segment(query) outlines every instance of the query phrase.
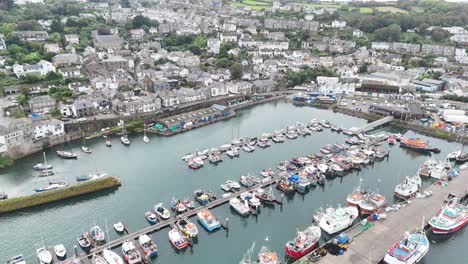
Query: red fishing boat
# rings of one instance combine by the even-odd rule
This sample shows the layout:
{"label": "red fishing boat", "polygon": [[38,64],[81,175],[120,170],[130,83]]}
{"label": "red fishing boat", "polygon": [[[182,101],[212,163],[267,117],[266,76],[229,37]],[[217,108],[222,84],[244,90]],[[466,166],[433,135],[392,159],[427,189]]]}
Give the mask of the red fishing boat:
{"label": "red fishing boat", "polygon": [[291,257],[295,259],[301,258],[303,256],[307,254],[317,247],[318,243],[320,239],[321,233],[320,227],[316,226],[317,225],[313,225],[302,231],[298,231],[294,240],[288,241],[285,247],[286,253]]}

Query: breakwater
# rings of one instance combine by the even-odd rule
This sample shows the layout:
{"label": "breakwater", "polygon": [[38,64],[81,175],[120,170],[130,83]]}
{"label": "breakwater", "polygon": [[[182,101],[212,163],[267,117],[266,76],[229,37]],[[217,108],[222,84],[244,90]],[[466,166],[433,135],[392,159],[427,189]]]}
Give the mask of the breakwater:
{"label": "breakwater", "polygon": [[100,191],[119,187],[121,184],[120,178],[113,176],[107,176],[99,179],[83,182],[66,187],[50,191],[12,198],[6,200],[0,201],[0,214],[6,213],[22,209],[36,206],[80,196]]}

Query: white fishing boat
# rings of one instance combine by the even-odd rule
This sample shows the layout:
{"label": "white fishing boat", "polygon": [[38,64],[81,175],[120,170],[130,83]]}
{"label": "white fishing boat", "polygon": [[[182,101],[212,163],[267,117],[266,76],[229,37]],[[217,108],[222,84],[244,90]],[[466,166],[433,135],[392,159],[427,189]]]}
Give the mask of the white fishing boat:
{"label": "white fishing boat", "polygon": [[59,244],[59,245],[54,246],[54,252],[57,257],[57,258],[62,259],[64,259],[66,256],[67,252],[65,246],[63,244]]}
{"label": "white fishing boat", "polygon": [[108,147],[112,147],[112,143],[110,139],[106,139],[105,145]]}
{"label": "white fishing boat", "polygon": [[329,234],[334,234],[343,230],[351,226],[356,218],[358,217],[359,213],[357,207],[353,206],[348,206],[344,207],[340,207],[336,209],[332,208],[327,208],[325,212],[320,221],[319,225],[322,229]]}
{"label": "white fishing boat", "polygon": [[123,233],[125,228],[122,222],[118,222],[114,224],[114,229],[119,233]]}
{"label": "white fishing boat", "polygon": [[239,214],[243,216],[247,216],[250,212],[249,206],[240,201],[238,198],[231,198],[229,202],[232,208]]}
{"label": "white fishing boat", "polygon": [[260,199],[256,197],[253,193],[247,191],[240,194],[240,198],[244,203],[247,202],[250,207],[255,208],[260,208],[258,207],[262,204],[261,203]]}
{"label": "white fishing boat", "polygon": [[239,190],[241,187],[239,183],[235,181],[231,180],[227,180],[226,183],[231,189]]}
{"label": "white fishing boat", "polygon": [[395,196],[405,200],[415,197],[419,191],[419,190],[421,186],[421,179],[419,175],[416,175],[412,177],[405,177],[395,188],[395,193],[394,191]]}
{"label": "white fishing boat", "polygon": [[122,249],[123,255],[125,259],[128,264],[136,264],[141,263],[142,259],[140,253],[136,248],[132,240],[128,240],[122,244]]}
{"label": "white fishing boat", "polygon": [[105,260],[106,260],[108,264],[124,264],[124,262],[120,256],[116,253],[112,251],[109,249],[104,249],[103,252],[103,256]]}
{"label": "white fishing boat", "polygon": [[23,255],[18,255],[16,256],[15,256],[11,258],[7,261],[7,264],[26,264],[26,260],[25,260]]}
{"label": "white fishing boat", "polygon": [[154,208],[156,213],[157,214],[163,219],[166,220],[170,218],[170,211],[164,207],[162,203],[160,203],[156,205],[155,206]]}
{"label": "white fishing boat", "polygon": [[196,157],[192,159],[193,162],[199,166],[203,166],[204,164],[204,162],[202,158],[200,157]]}
{"label": "white fishing boat", "polygon": [[138,242],[140,246],[143,251],[143,254],[148,257],[156,257],[157,255],[157,246],[154,244],[149,236],[145,234],[139,235]]}
{"label": "white fishing boat", "polygon": [[147,137],[147,132],[146,125],[145,123],[144,129],[144,133],[143,140],[145,143],[149,143],[150,140],[148,136]]}
{"label": "white fishing boat", "polygon": [[92,151],[89,147],[85,146],[82,146],[81,148],[83,152],[87,153],[88,154],[92,153]]}
{"label": "white fishing boat", "polygon": [[239,157],[239,155],[240,155],[238,150],[237,147],[235,147],[231,148],[232,149],[226,151],[226,153],[229,157],[233,158],[234,157]]}
{"label": "white fishing boat", "polygon": [[451,164],[449,162],[439,161],[437,164],[430,169],[430,176],[436,179],[442,179],[446,178],[451,168]]}
{"label": "white fishing boat", "polygon": [[48,264],[52,263],[52,254],[44,247],[42,247],[36,250],[37,257],[39,261],[40,264]]}
{"label": "white fishing boat", "polygon": [[105,258],[97,254],[94,254],[92,258],[92,263],[95,264],[108,264],[106,260],[104,259]]}
{"label": "white fishing boat", "polygon": [[181,233],[177,228],[173,228],[169,231],[168,236],[169,234],[169,239],[172,245],[177,249],[182,249],[188,246],[188,242],[186,237],[183,235]]}

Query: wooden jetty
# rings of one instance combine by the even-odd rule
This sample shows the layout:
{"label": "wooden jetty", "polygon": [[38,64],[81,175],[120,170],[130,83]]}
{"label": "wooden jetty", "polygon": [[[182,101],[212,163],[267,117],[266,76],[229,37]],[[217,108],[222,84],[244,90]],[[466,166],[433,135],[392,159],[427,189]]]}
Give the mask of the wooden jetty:
{"label": "wooden jetty", "polygon": [[[154,225],[148,226],[140,230],[133,232],[131,232],[127,229],[128,234],[107,243],[103,245],[97,245],[87,253],[85,251],[78,256],[81,260],[85,261],[92,257],[96,253],[101,253],[104,249],[115,248],[121,246],[121,244],[128,240],[133,240],[138,239],[139,236],[143,234],[149,234],[165,228],[175,226],[175,222],[177,221],[178,217],[171,217],[169,220],[161,221]],[[231,199],[240,196],[240,194],[246,191],[250,191],[260,187],[264,188],[276,183],[280,177],[274,177],[266,181],[264,181],[248,189],[241,190],[233,193],[228,196],[220,198],[208,203],[204,206],[199,206],[194,209],[178,215],[182,217],[188,218],[194,216],[199,212],[205,209],[211,209],[217,207],[226,203]],[[228,221],[222,222],[223,228],[228,229]]]}
{"label": "wooden jetty", "polygon": [[346,232],[349,236],[354,238],[348,248],[343,255],[337,256],[328,254],[318,262],[326,264],[347,263],[380,263],[389,248],[396,242],[404,236],[405,231],[412,231],[420,227],[424,216],[426,222],[437,214],[440,208],[445,204],[445,200],[450,193],[462,196],[466,195],[468,183],[468,170],[460,172],[459,176],[452,179],[446,187],[435,184],[430,186],[425,190],[432,191],[432,196],[420,199],[413,199],[404,203],[405,205],[397,211],[386,213],[387,217],[384,221],[379,220],[374,222],[374,226],[363,232],[358,224]]}

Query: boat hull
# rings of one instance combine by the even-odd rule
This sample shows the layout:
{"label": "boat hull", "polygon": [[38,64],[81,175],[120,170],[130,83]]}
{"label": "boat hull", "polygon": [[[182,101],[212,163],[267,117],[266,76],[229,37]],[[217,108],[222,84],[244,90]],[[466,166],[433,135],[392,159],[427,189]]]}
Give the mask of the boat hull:
{"label": "boat hull", "polygon": [[429,225],[431,226],[431,231],[435,234],[450,234],[455,232],[463,228],[468,222],[468,217],[464,222],[460,222],[459,224],[451,226],[452,227],[443,228],[435,226],[430,222],[429,221]]}
{"label": "boat hull", "polygon": [[287,245],[285,248],[287,255],[294,259],[298,259],[309,253],[318,246],[318,241],[317,241],[313,243],[309,246],[309,247],[301,251],[297,251],[290,249]]}

